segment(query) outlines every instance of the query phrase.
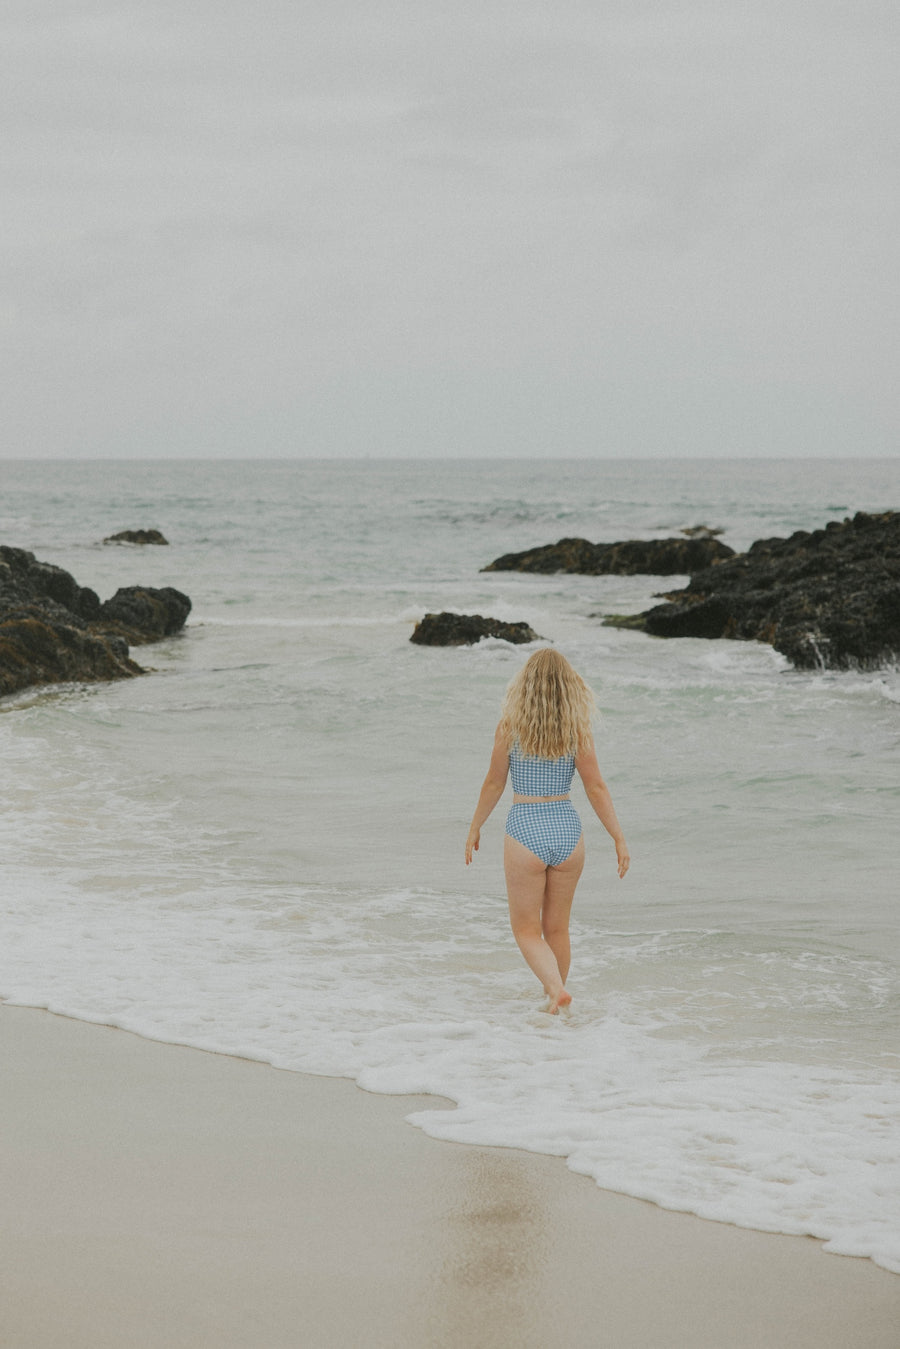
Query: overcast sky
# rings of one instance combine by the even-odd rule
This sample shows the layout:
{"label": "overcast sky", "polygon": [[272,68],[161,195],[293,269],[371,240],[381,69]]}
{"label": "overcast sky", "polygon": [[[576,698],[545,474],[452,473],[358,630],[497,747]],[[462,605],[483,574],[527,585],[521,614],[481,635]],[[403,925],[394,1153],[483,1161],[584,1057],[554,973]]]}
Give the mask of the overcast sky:
{"label": "overcast sky", "polygon": [[898,378],[900,58],[897,0],[201,0],[3,0],[0,258],[4,398],[2,456],[879,456],[900,454],[900,382]]}

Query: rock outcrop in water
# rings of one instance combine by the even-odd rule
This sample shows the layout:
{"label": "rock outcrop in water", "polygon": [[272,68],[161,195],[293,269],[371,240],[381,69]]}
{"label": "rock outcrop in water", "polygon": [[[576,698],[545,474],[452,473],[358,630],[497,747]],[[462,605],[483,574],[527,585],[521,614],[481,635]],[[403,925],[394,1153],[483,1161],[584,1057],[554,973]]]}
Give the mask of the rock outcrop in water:
{"label": "rock outcrop in water", "polygon": [[614,574],[689,575],[735,555],[734,550],[714,538],[711,531],[696,536],[655,540],[629,540],[610,544],[592,543],[582,538],[564,538],[555,543],[520,552],[503,555],[484,567],[483,571],[516,571],[541,573]]}
{"label": "rock outcrop in water", "polygon": [[104,538],[103,544],[126,543],[140,545],[168,545],[168,541],[159,530],[153,529],[146,530],[140,529],[138,530],[125,530]]}
{"label": "rock outcrop in water", "polygon": [[0,546],[0,697],[31,686],[65,682],[95,682],[129,677],[144,672],[129,656],[129,645],[150,643],[182,629],[192,606],[188,597],[175,589],[123,588],[102,605],[94,590],[81,586],[62,568],[38,561],[32,553],[22,549]]}
{"label": "rock outcrop in water", "polygon": [[614,626],[636,627],[654,636],[720,638],[768,642],[799,668],[871,669],[900,659],[900,513],[859,514],[841,523],[833,521],[823,529],[755,542],[746,553],[694,574],[688,586],[664,597],[668,601],[632,618],[606,620]]}
{"label": "rock outcrop in water", "polygon": [[145,644],[160,640],[181,630],[191,610],[191,602],[187,596],[172,588],[157,589],[133,586],[119,589],[112,598],[100,605],[99,620],[105,632],[118,634],[131,644]]}
{"label": "rock outcrop in water", "polygon": [[466,615],[447,612],[426,614],[416,625],[410,642],[426,645],[452,646],[477,643],[483,637],[499,638],[517,644],[541,640],[535,632],[524,622],[510,623],[479,615]]}

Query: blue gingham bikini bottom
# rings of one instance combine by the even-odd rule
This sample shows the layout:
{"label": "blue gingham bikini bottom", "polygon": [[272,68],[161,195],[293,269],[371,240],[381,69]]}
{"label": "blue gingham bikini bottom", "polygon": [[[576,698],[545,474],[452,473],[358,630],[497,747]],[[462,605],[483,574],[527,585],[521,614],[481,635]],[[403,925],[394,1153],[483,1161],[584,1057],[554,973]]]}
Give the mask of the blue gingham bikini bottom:
{"label": "blue gingham bikini bottom", "polygon": [[515,803],[511,806],[506,823],[506,833],[520,842],[538,857],[548,866],[558,866],[568,858],[577,845],[582,833],[581,821],[570,800],[535,803]]}

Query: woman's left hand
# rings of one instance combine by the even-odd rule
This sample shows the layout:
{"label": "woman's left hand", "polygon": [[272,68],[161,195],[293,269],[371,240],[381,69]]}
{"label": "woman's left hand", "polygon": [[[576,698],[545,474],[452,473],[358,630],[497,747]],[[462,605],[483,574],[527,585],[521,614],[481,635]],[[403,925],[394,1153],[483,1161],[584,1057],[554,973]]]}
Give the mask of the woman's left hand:
{"label": "woman's left hand", "polygon": [[466,841],[465,854],[465,862],[467,866],[473,861],[473,853],[479,849],[480,835],[480,830],[474,827],[471,827]]}
{"label": "woman's left hand", "polygon": [[618,868],[618,877],[623,879],[630,866],[630,856],[628,848],[624,838],[615,840]]}

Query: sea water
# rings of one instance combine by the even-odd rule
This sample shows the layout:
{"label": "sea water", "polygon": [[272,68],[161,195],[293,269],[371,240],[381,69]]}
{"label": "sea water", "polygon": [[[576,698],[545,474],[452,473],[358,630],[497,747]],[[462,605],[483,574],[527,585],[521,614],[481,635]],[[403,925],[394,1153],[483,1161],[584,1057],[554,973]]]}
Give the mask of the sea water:
{"label": "sea water", "polygon": [[[900,504],[900,463],[884,462],[283,462],[0,464],[0,539],[64,567],[106,599],[121,584],[173,585],[191,594],[194,610],[183,634],[134,653],[153,673],[115,684],[31,690],[0,702],[1,821],[0,996],[169,1041],[258,1058],[287,1069],[350,1077],[373,1092],[430,1092],[456,1101],[411,1117],[434,1137],[555,1153],[602,1186],[731,1224],[825,1238],[829,1251],[866,1256],[900,1273],[900,951],[897,854],[900,676],[894,668],[872,673],[796,672],[767,645],[654,638],[601,625],[603,614],[639,612],[680,579],[482,573],[496,555],[576,535],[596,541],[665,536],[699,523],[722,528],[730,546]],[[598,694],[598,752],[634,857],[628,877],[618,881],[612,845],[576,787],[589,861],[575,901],[570,1014],[552,1018],[508,931],[502,871],[503,801],[487,825],[473,867],[463,867],[463,842],[487,764],[502,693],[530,650],[491,639],[462,649],[410,645],[415,620],[443,609],[525,621],[570,657]],[[132,527],[160,527],[169,547],[102,546],[105,535]]]}

